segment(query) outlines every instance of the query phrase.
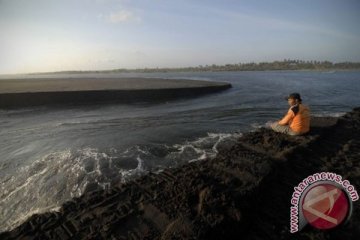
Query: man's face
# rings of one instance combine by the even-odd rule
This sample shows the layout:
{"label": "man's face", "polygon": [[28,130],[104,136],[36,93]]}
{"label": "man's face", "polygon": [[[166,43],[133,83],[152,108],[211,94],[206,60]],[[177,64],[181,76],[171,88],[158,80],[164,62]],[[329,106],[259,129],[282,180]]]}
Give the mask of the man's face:
{"label": "man's face", "polygon": [[292,98],[290,98],[288,99],[288,103],[291,107],[292,106],[296,105],[296,100]]}

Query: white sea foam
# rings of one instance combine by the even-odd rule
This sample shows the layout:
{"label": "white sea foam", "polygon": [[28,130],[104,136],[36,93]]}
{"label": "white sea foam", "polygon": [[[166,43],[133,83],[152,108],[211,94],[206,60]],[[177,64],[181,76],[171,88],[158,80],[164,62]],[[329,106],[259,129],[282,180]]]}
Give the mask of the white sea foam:
{"label": "white sea foam", "polygon": [[109,185],[111,180],[108,176],[117,175],[125,175],[126,170],[110,167],[112,157],[94,148],[85,148],[73,151],[67,149],[47,154],[40,158],[35,160],[31,164],[18,168],[14,176],[1,176],[0,191],[0,209],[2,218],[0,220],[0,230],[3,231],[15,227],[28,217],[35,213],[43,212],[58,206],[65,201],[82,195],[89,183],[97,183],[100,187],[105,188]]}
{"label": "white sea foam", "polygon": [[175,144],[174,147],[180,151],[172,153],[176,156],[183,161],[193,162],[195,161],[202,160],[215,157],[218,152],[218,145],[226,140],[233,140],[241,136],[241,133],[207,133],[207,136],[199,138],[193,141],[189,141],[183,144]]}
{"label": "white sea foam", "polygon": [[[0,175],[0,216],[0,231],[12,229],[20,224],[33,214],[57,209],[61,204],[70,199],[81,195],[89,188],[99,187],[104,189],[110,187],[113,181],[120,183],[134,177],[139,176],[149,171],[155,171],[167,167],[175,166],[180,163],[190,162],[213,158],[218,151],[219,145],[228,140],[234,140],[242,134],[207,133],[207,135],[181,144],[167,145],[134,146],[123,150],[113,148],[103,151],[89,147],[75,150],[66,149],[49,153],[16,170],[16,174]],[[25,150],[21,148],[20,152]]]}
{"label": "white sea foam", "polygon": [[321,112],[317,113],[313,113],[312,116],[317,117],[340,117],[345,115],[347,113],[345,112]]}

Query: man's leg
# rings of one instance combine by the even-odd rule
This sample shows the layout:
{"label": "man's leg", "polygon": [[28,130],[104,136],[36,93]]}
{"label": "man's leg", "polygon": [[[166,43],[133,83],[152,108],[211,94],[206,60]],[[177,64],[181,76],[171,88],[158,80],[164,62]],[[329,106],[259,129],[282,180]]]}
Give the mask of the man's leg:
{"label": "man's leg", "polygon": [[275,132],[286,133],[284,134],[289,134],[289,133],[291,130],[289,126],[287,125],[283,126],[285,125],[280,125],[276,122],[272,124],[271,125],[271,130],[272,128]]}
{"label": "man's leg", "polygon": [[270,127],[276,132],[278,132],[286,134],[292,136],[298,136],[302,134],[295,132],[290,129],[289,125],[284,125],[286,126],[280,125],[276,122],[275,122],[270,125]]}
{"label": "man's leg", "polygon": [[303,134],[295,132],[290,129],[288,133],[286,134],[293,136],[299,136]]}

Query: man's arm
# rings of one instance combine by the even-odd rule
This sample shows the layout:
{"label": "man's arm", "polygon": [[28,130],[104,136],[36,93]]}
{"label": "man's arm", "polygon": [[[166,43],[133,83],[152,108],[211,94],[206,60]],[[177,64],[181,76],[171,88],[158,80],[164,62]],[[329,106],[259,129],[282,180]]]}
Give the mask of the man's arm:
{"label": "man's arm", "polygon": [[292,110],[290,109],[287,113],[278,123],[280,125],[285,125],[289,124],[289,123],[293,118],[295,116]]}

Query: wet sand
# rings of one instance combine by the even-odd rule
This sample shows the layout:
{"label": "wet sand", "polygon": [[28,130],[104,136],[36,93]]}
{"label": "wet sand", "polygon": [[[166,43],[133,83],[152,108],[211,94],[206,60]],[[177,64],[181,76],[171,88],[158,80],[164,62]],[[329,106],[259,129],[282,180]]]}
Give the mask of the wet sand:
{"label": "wet sand", "polygon": [[246,133],[235,141],[222,144],[216,158],[187,164],[158,173],[152,173],[125,184],[117,184],[109,189],[89,192],[80,197],[64,204],[59,212],[55,212],[32,216],[28,221],[11,231],[0,235],[0,239],[360,239],[360,205],[354,201],[354,210],[350,221],[338,228],[330,231],[318,231],[308,226],[299,233],[293,234],[289,232],[289,215],[290,203],[293,187],[309,175],[322,171],[330,171],[341,175],[348,180],[356,187],[360,187],[360,107],[340,118],[313,118],[311,132],[305,136],[291,137],[262,128],[254,132]]}
{"label": "wet sand", "polygon": [[129,78],[69,78],[67,79],[18,79],[0,80],[0,108],[24,107],[37,105],[60,104],[69,104],[100,102],[111,102],[115,101],[120,102],[149,101],[165,100],[188,97],[195,97],[201,95],[224,90],[230,88],[231,84],[224,82],[173,79]]}

